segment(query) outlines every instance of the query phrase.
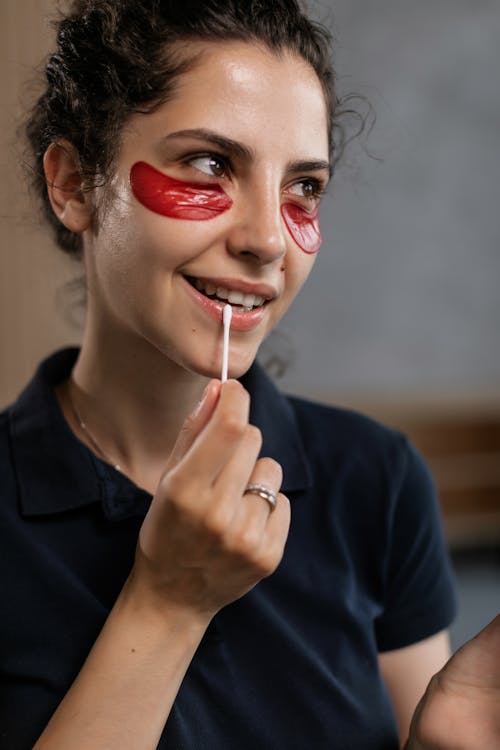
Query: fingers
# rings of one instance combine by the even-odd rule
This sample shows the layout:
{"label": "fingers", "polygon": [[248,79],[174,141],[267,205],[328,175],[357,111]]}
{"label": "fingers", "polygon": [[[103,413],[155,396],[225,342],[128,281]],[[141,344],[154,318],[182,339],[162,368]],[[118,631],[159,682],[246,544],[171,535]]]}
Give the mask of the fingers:
{"label": "fingers", "polygon": [[[234,508],[232,520],[225,533],[225,543],[236,555],[252,562],[260,578],[270,575],[276,568],[282,558],[285,542],[288,534],[290,521],[290,507],[288,499],[279,490],[282,480],[282,468],[274,459],[265,457],[257,461],[254,469],[248,479],[240,488],[239,494],[232,497],[232,507],[229,498],[219,495],[218,505],[212,509],[223,517],[224,509],[230,507]],[[244,490],[248,483],[259,484],[276,494],[277,501],[274,509],[266,499]],[[218,483],[226,476],[224,472]]]}
{"label": "fingers", "polygon": [[252,493],[244,492],[239,508],[239,513],[235,523],[239,523],[243,539],[250,537],[255,546],[255,554],[259,562],[262,577],[270,575],[276,568],[281,560],[290,525],[290,506],[288,498],[283,494],[279,492],[283,476],[281,465],[269,457],[261,459],[257,462],[248,483],[261,485],[276,493],[277,502],[274,507],[264,498]]}
{"label": "fingers", "polygon": [[213,379],[208,384],[199,403],[195,409],[187,418],[184,423],[168,460],[166,468],[167,470],[179,463],[189,450],[200,433],[204,430],[215,410],[220,393],[221,385],[220,381]]}
{"label": "fingers", "polygon": [[277,496],[281,487],[282,479],[282,468],[277,462],[270,458],[265,457],[256,462],[255,467],[250,477],[249,476],[241,490],[242,498],[242,502],[238,504],[239,512],[239,516],[238,520],[243,524],[257,524],[262,532],[269,516],[276,508],[272,506],[270,501],[254,492],[247,492],[246,488],[249,484],[260,485],[264,488],[268,489]]}
{"label": "fingers", "polygon": [[245,488],[250,481],[259,481],[251,479],[252,473],[256,472],[256,465],[262,445],[262,436],[260,431],[256,426],[246,425],[239,440],[234,441],[231,452],[225,464],[214,481],[213,486],[216,493],[224,494],[229,493],[233,496],[239,497],[243,495]]}
{"label": "fingers", "polygon": [[199,610],[214,612],[247,592],[260,580],[274,572],[282,557],[290,523],[290,509],[288,499],[279,493],[274,511],[264,498],[245,492],[248,482],[261,484],[278,494],[282,479],[282,468],[271,458],[258,459],[262,443],[260,431],[249,424],[249,395],[237,381],[229,380],[222,387],[219,381],[212,381],[199,408],[186,421],[142,527],[136,557],[136,568],[152,590],[162,592],[161,596]]}
{"label": "fingers", "polygon": [[459,649],[449,661],[442,671],[443,677],[453,682],[457,685],[475,686],[484,690],[489,689],[500,690],[500,615],[497,615],[483,630]]}
{"label": "fingers", "polygon": [[277,568],[281,561],[284,553],[285,546],[289,531],[291,518],[291,509],[289,499],[283,493],[279,493],[277,497],[277,504],[275,509],[269,516],[264,532],[260,548],[260,552],[263,568],[266,572],[266,575],[270,575]]}
{"label": "fingers", "polygon": [[473,639],[464,644],[432,679],[415,712],[411,725],[409,747],[419,750],[435,749],[500,748],[500,725],[497,718],[500,698],[500,678],[498,668],[500,661],[500,614]]}
{"label": "fingers", "polygon": [[[196,467],[196,471],[206,484],[212,484],[231,459],[240,442],[248,432],[248,425],[250,402],[249,395],[240,383],[234,380],[229,380],[220,387],[220,394],[216,406],[203,431],[197,435],[185,457],[191,466]],[[252,462],[249,471],[254,467]]]}
{"label": "fingers", "polygon": [[202,512],[206,512],[209,525],[213,529],[232,531],[253,537],[256,544],[262,535],[269,515],[272,509],[268,501],[257,495],[244,492],[248,483],[261,484],[277,495],[282,481],[282,469],[278,463],[269,458],[257,460],[262,444],[260,429],[248,424],[249,410],[249,395],[238,382],[231,380],[219,387],[219,398],[209,417],[204,419],[204,428],[196,433],[188,423],[189,435],[179,441],[180,447],[177,455],[185,451],[184,460],[175,472],[178,480],[188,479],[190,486],[199,485],[199,490],[192,492],[191,501]]}

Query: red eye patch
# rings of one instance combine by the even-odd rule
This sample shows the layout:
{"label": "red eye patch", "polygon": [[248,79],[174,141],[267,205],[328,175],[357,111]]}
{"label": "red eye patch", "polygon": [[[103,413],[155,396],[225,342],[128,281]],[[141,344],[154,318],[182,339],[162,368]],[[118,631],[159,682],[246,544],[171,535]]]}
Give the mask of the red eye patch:
{"label": "red eye patch", "polygon": [[282,215],[287,227],[298,246],[307,254],[313,254],[318,251],[322,243],[322,239],[319,221],[319,206],[312,213],[301,207],[292,203],[287,203],[282,206]]}
{"label": "red eye patch", "polygon": [[133,194],[140,203],[153,212],[169,218],[198,221],[203,221],[212,219],[231,208],[233,201],[218,184],[199,184],[180,181],[170,177],[144,162],[138,162],[132,166],[130,174],[130,182]]}

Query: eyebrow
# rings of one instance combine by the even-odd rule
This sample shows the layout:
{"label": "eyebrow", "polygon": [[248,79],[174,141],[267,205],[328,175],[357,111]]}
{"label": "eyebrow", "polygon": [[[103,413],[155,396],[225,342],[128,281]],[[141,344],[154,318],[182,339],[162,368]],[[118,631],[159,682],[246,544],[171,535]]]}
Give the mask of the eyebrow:
{"label": "eyebrow", "polygon": [[[191,138],[211,143],[225,151],[245,161],[251,161],[255,159],[255,151],[239,142],[222,135],[209,129],[200,128],[198,129],[189,129],[178,131],[171,133],[162,139],[163,143],[179,138]],[[318,159],[311,160],[298,160],[287,163],[287,173],[295,173],[315,171],[326,171],[330,177],[332,172],[332,167],[329,161]]]}
{"label": "eyebrow", "polygon": [[205,141],[214,144],[227,152],[231,153],[240,158],[249,161],[255,158],[255,154],[253,150],[240,143],[208,129],[201,128],[199,129],[190,129],[173,132],[164,138],[163,143],[178,138],[192,138]]}
{"label": "eyebrow", "polygon": [[332,168],[330,162],[323,160],[297,160],[299,161],[290,162],[287,166],[287,172],[295,173],[317,171],[326,171],[330,177],[332,173]]}

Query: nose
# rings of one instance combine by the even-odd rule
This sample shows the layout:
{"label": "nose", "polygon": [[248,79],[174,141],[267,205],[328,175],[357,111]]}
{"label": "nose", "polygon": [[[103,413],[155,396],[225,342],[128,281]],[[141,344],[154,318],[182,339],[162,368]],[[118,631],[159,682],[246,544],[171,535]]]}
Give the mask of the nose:
{"label": "nose", "polygon": [[235,206],[234,222],[227,237],[227,245],[230,253],[239,257],[248,259],[259,265],[269,264],[282,259],[286,252],[286,236],[281,214],[281,205],[279,192],[270,188],[266,190],[250,190],[239,199],[239,205]]}

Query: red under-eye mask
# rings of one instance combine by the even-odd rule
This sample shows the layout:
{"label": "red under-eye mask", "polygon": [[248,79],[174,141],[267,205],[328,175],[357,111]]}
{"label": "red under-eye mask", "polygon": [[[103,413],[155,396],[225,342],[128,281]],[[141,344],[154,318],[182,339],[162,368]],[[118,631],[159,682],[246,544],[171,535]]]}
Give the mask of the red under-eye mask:
{"label": "red under-eye mask", "polygon": [[161,172],[145,162],[138,162],[131,167],[130,180],[132,191],[137,200],[147,208],[156,213],[169,218],[199,221],[203,221],[212,219],[231,208],[233,201],[217,183],[192,183],[177,180]]}
{"label": "red under-eye mask", "polygon": [[281,210],[283,218],[290,233],[298,246],[307,254],[314,254],[319,250],[322,243],[322,239],[319,220],[319,206],[312,212],[308,211],[297,204],[288,203],[283,205]]}
{"label": "red under-eye mask", "polygon": [[[153,212],[169,218],[198,221],[204,221],[212,219],[231,208],[233,201],[217,183],[191,183],[174,179],[141,160],[132,166],[130,174],[130,182],[133,194],[140,203]],[[319,225],[318,208],[312,213],[295,204],[290,203],[282,205],[282,216],[294,240],[305,253],[312,254],[318,251],[322,241]]]}

